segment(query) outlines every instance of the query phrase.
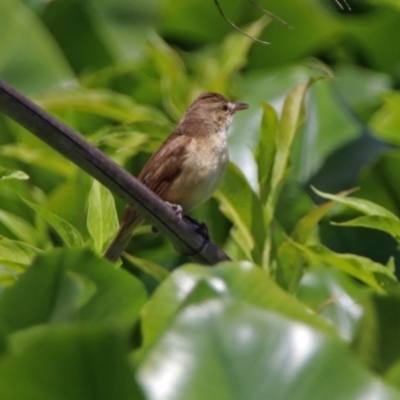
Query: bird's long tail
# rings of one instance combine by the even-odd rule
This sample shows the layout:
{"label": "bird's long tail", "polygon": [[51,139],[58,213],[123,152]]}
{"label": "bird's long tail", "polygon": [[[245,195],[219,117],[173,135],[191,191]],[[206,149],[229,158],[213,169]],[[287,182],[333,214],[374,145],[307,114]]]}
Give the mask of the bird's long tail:
{"label": "bird's long tail", "polygon": [[143,221],[145,219],[138,214],[130,207],[128,206],[125,211],[123,219],[119,229],[116,235],[104,254],[103,257],[114,263],[118,260],[128,243],[130,239],[135,228],[139,226]]}

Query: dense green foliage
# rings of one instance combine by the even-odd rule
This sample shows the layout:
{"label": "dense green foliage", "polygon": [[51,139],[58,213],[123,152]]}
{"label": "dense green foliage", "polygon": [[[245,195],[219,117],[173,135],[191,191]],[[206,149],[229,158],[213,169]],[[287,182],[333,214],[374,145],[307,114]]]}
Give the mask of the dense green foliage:
{"label": "dense green foliage", "polygon": [[296,399],[400,399],[400,294],[398,281],[400,229],[400,95],[399,88],[400,47],[395,43],[400,35],[400,6],[393,0],[348,1],[353,11],[341,10],[335,0],[260,0],[261,5],[287,21],[294,30],[260,15],[261,11],[244,0],[220,0],[222,9],[249,34],[273,43],[268,47],[254,43],[225,24],[213,1],[177,0],[1,0],[0,5],[0,77],[20,90],[135,174],[172,129],[193,97],[205,91],[216,91],[250,104],[250,109],[236,116],[228,139],[232,163],[219,190],[211,200],[194,211],[194,216],[208,224],[210,235],[235,261],[210,268],[188,263],[160,234],[152,234],[149,226],[138,228],[121,265],[115,267],[100,257],[118,227],[118,217],[125,204],[60,155],[6,117],[0,115],[0,398],[13,400],[48,399]]}

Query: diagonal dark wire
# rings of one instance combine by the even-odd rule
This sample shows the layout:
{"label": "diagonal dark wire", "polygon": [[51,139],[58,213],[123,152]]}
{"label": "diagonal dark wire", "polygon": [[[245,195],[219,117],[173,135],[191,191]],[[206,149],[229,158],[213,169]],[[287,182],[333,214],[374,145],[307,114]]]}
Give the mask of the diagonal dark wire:
{"label": "diagonal dark wire", "polygon": [[180,223],[174,212],[157,196],[130,174],[98,149],[72,130],[4,82],[0,80],[0,111],[31,132],[96,179],[110,190],[130,204],[153,225],[170,239],[177,251],[199,262],[211,265],[221,261],[229,260],[229,258],[220,248],[197,232],[197,228],[184,218]]}
{"label": "diagonal dark wire", "polygon": [[[347,0],[341,0],[346,6],[349,11],[351,11],[351,7],[350,6],[347,2]],[[342,4],[341,5],[340,0],[335,0],[335,1],[339,6],[343,11],[344,9],[344,8]]]}

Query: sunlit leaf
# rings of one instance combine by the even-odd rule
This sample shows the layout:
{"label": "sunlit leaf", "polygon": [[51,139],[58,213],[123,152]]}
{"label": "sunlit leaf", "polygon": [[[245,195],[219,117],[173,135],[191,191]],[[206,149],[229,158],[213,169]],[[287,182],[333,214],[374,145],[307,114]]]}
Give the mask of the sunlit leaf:
{"label": "sunlit leaf", "polygon": [[0,242],[0,260],[24,265],[29,265],[36,256],[38,254],[42,251],[41,250],[33,246],[23,242],[13,240],[3,239]]}
{"label": "sunlit leaf", "polygon": [[72,90],[53,91],[36,98],[36,101],[43,107],[51,111],[63,111],[71,109],[95,114],[125,123],[131,123],[139,121],[145,121],[154,120],[165,121],[163,114],[151,107],[140,105],[135,102],[132,97],[105,89],[76,89]]}
{"label": "sunlit leaf", "polygon": [[207,398],[214,400],[249,399],[260,400],[265,398],[307,400],[311,398],[352,400],[357,399],[366,400],[371,398],[371,390],[378,399],[398,399],[396,391],[380,381],[357,361],[343,343],[308,326],[288,319],[278,314],[236,301],[228,301],[221,299],[214,299],[187,306],[168,327],[146,356],[139,366],[138,377],[149,399],[177,400],[184,399],[198,400]]}
{"label": "sunlit leaf", "polygon": [[398,145],[400,142],[398,133],[400,128],[400,94],[397,92],[391,92],[384,95],[383,98],[384,103],[382,107],[376,112],[371,121],[371,125],[378,133],[383,139]]}
{"label": "sunlit leaf", "polygon": [[215,196],[220,203],[220,208],[226,217],[234,223],[233,236],[245,253],[252,257],[257,263],[261,264],[263,247],[265,242],[265,228],[263,218],[261,203],[257,196],[252,190],[244,176],[236,165],[230,164],[223,181]]}
{"label": "sunlit leaf", "polygon": [[318,223],[335,204],[332,200],[316,208],[311,211],[305,216],[298,221],[295,227],[291,236],[297,242],[302,244],[306,243],[307,239],[312,231]]}
{"label": "sunlit leaf", "polygon": [[286,98],[283,108],[276,137],[276,148],[275,157],[272,169],[271,180],[271,187],[266,206],[267,223],[272,219],[272,218],[278,195],[287,171],[289,164],[290,153],[293,141],[298,127],[304,116],[304,99],[309,83],[297,85],[289,94]]}
{"label": "sunlit leaf", "polygon": [[259,307],[278,312],[298,321],[303,321],[326,332],[333,333],[333,330],[316,316],[311,314],[302,304],[296,301],[293,297],[286,293],[271,279],[266,271],[249,263],[224,263],[212,269],[193,265],[188,265],[174,272],[162,283],[145,308],[142,324],[145,347],[151,345],[164,330],[190,297],[193,292],[200,283],[206,283],[209,288],[213,290],[213,296],[217,295],[222,298],[234,298],[239,301],[246,302]]}
{"label": "sunlit leaf", "polygon": [[107,243],[110,238],[114,236],[118,229],[119,225],[117,213],[115,207],[114,199],[110,191],[98,182],[96,179],[93,183],[89,196],[88,203],[88,209],[87,224],[88,230],[94,241],[94,246],[97,253],[101,253],[105,244]]}
{"label": "sunlit leaf", "polygon": [[29,179],[29,176],[25,173],[22,171],[8,169],[0,166],[0,180],[13,179],[21,180],[25,180]]}
{"label": "sunlit leaf", "polygon": [[262,102],[261,104],[263,108],[263,115],[261,127],[259,144],[256,150],[255,156],[258,168],[258,174],[260,197],[263,205],[264,205],[270,190],[270,179],[274,160],[276,145],[276,138],[278,122],[278,117],[273,107],[266,103]]}
{"label": "sunlit leaf", "polygon": [[295,296],[320,316],[330,321],[338,330],[343,338],[349,341],[353,340],[357,333],[359,328],[359,323],[363,315],[364,309],[363,304],[368,295],[372,292],[371,288],[365,286],[350,277],[339,269],[328,267],[306,272],[302,278]]}

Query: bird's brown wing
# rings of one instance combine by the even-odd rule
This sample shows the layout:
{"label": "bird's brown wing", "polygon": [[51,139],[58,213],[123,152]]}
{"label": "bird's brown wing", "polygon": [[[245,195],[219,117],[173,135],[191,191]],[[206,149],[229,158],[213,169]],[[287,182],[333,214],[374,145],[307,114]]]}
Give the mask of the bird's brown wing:
{"label": "bird's brown wing", "polygon": [[187,147],[191,138],[187,135],[172,134],[156,153],[154,153],[142,170],[138,178],[140,181],[156,194],[162,198],[162,195],[165,190],[170,184],[181,172],[182,164],[186,156]]}

